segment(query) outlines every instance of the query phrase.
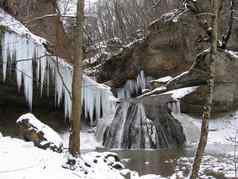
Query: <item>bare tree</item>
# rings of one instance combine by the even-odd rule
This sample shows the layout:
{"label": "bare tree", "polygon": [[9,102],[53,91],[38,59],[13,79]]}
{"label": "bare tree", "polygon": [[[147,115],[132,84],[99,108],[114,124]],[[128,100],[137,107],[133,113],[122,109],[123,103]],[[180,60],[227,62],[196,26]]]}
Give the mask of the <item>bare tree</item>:
{"label": "bare tree", "polygon": [[205,149],[207,143],[208,133],[208,121],[211,117],[211,113],[213,100],[214,85],[215,65],[215,60],[217,52],[218,38],[218,16],[220,0],[211,0],[211,11],[212,21],[211,26],[212,24],[211,39],[210,56],[208,60],[209,60],[209,69],[208,90],[209,88],[206,104],[204,107],[203,115],[202,118],[202,122],[200,138],[192,168],[190,179],[196,179],[198,178],[198,174]]}
{"label": "bare tree", "polygon": [[80,154],[80,129],[81,109],[81,97],[82,77],[82,73],[81,66],[83,58],[83,34],[84,14],[84,0],[78,0],[77,6],[77,10],[76,23],[74,34],[75,43],[73,68],[74,68],[73,72],[72,89],[72,105],[71,126],[71,130],[70,137],[69,150],[72,155],[76,157]]}

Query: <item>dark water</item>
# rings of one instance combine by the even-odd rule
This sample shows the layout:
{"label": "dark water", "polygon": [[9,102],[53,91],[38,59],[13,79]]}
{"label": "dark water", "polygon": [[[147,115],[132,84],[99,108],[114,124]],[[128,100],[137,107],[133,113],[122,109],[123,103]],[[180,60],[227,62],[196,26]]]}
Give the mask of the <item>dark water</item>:
{"label": "dark water", "polygon": [[120,158],[122,158],[122,161],[125,166],[130,169],[139,172],[140,175],[151,174],[157,174],[166,177],[171,176],[175,171],[177,162],[177,159],[183,156],[187,155],[185,150],[182,148],[178,149],[174,148],[176,149],[171,149],[151,150],[129,150],[113,151],[119,154]]}
{"label": "dark water", "polygon": [[[181,169],[183,166],[179,160],[182,157],[190,158],[195,156],[195,146],[186,146],[179,148],[164,149],[156,150],[112,150],[112,152],[116,152],[122,160],[122,163],[128,168],[136,171],[141,175],[151,174],[155,174],[159,175],[163,177],[169,177],[173,175],[179,167]],[[221,162],[229,161],[227,154],[235,149],[231,145],[213,144],[209,144],[206,149],[205,156],[212,156],[216,158],[219,158]],[[216,175],[218,173],[212,173],[209,175],[218,179],[222,179],[226,177]],[[183,172],[188,176],[193,159],[187,168]],[[214,164],[214,166],[218,164]],[[226,170],[226,168],[223,169]]]}

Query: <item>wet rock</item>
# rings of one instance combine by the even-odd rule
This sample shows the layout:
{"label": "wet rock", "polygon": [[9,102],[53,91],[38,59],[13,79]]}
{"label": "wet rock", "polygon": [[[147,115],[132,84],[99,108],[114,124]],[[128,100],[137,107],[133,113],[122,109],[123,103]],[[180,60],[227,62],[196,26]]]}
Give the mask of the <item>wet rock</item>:
{"label": "wet rock", "polygon": [[[214,100],[213,113],[219,113],[232,111],[238,107],[238,95],[237,91],[238,83],[237,76],[238,70],[238,64],[237,57],[230,56],[230,52],[224,51],[219,51],[216,57],[215,64],[215,70],[216,68],[215,77]],[[206,85],[201,85],[202,84],[206,84],[206,80],[208,80],[207,63],[209,60],[209,55],[205,53],[205,54],[198,57],[193,65],[193,68],[186,73],[185,73],[169,83],[167,87],[172,88],[175,86],[190,85],[199,84],[200,82],[201,87],[199,89],[183,98],[181,103],[182,111],[188,113],[201,113],[201,112],[206,101],[206,97],[208,92],[208,89]]]}
{"label": "wet rock", "polygon": [[16,121],[19,131],[19,135],[24,139],[28,141],[32,141],[34,144],[36,146],[43,149],[50,149],[56,152],[62,152],[63,148],[63,144],[62,140],[58,134],[51,128],[45,124],[39,121],[33,114],[28,113],[23,115]]}
{"label": "wet rock", "polygon": [[112,167],[119,170],[126,168],[125,167],[122,163],[118,162],[116,162],[112,164]]}

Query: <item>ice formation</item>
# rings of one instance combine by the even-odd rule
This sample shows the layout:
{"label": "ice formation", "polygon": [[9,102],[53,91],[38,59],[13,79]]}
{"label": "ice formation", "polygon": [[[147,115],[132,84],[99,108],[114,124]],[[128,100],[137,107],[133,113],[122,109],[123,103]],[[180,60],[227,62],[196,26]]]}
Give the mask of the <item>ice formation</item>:
{"label": "ice formation", "polygon": [[192,86],[194,87],[179,88],[181,89],[172,90],[165,93],[163,94],[171,94],[171,97],[175,100],[168,103],[168,108],[174,113],[181,113],[180,104],[180,99],[181,99],[187,95],[197,90],[199,86]]}
{"label": "ice formation", "polygon": [[[152,121],[146,116],[145,110],[143,104],[140,103],[136,104],[131,104],[125,101],[117,105],[116,112],[115,116],[110,119],[112,120],[103,120],[97,125],[96,136],[97,141],[102,143],[105,147],[121,149],[129,148],[136,149],[143,147],[149,149],[153,147],[151,146],[156,144],[158,136],[157,137],[156,127]],[[131,141],[131,144],[127,144],[133,134],[134,136],[136,132],[135,140]]]}
{"label": "ice formation", "polygon": [[176,101],[173,101],[169,103],[168,102],[168,107],[171,111],[171,112],[175,113],[179,113],[177,114],[181,113],[180,105],[180,101],[178,100],[174,100]]}
{"label": "ice formation", "polygon": [[[8,28],[3,34],[3,38],[1,39],[2,55],[3,80],[7,80],[7,67],[15,65],[16,76],[18,89],[21,90],[22,86],[24,87],[24,92],[26,100],[32,109],[33,91],[33,80],[36,79],[38,87],[40,88],[41,94],[46,91],[49,96],[49,85],[53,83],[55,90],[55,102],[59,105],[64,102],[65,116],[70,118],[71,112],[71,89],[73,68],[63,60],[57,57],[52,57],[46,50],[42,44],[46,41],[38,37],[33,34],[19,22],[0,9],[0,25]],[[92,125],[94,120],[114,112],[115,100],[111,92],[110,88],[102,84],[96,82],[86,75],[83,75],[82,103],[84,108],[83,110],[86,118],[89,119]],[[36,76],[33,75],[33,71],[36,71]]]}
{"label": "ice formation", "polygon": [[134,95],[137,94],[135,95],[141,94],[143,89],[145,89],[146,84],[145,79],[144,72],[142,71],[141,70],[137,77],[137,79],[133,80],[127,80],[125,84],[122,88],[118,88],[117,91],[117,97],[120,98],[124,99],[129,98],[130,98]]}

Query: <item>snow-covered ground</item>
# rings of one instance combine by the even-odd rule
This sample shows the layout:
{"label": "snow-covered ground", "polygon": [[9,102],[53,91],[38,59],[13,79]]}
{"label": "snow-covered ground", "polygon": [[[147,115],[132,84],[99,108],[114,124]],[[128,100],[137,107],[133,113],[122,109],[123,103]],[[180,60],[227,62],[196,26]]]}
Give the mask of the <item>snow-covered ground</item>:
{"label": "snow-covered ground", "polygon": [[[236,130],[238,129],[238,110],[237,112],[229,113],[215,119],[211,119],[209,122],[209,129],[208,144],[220,144],[224,145],[225,144],[233,144],[230,139],[234,138],[236,134]],[[187,142],[190,144],[195,143],[198,141],[200,128],[201,124],[201,119],[189,116],[189,115],[181,113],[177,114],[173,113],[174,117],[180,121],[184,129],[185,134],[188,140]]]}
{"label": "snow-covered ground", "polygon": [[[121,169],[119,170],[114,168],[115,165],[123,165],[117,161],[114,157],[109,155],[115,155],[107,152],[101,153],[93,152],[84,154],[77,160],[75,165],[71,168],[72,170],[65,168],[68,154],[62,153],[61,154],[47,150],[43,150],[38,148],[34,146],[32,142],[25,142],[19,139],[7,137],[0,137],[0,178],[3,179],[79,179],[77,178],[86,179],[124,179],[123,175],[131,175],[131,179],[138,179],[140,178],[136,172],[133,172],[127,169]],[[149,179],[156,179],[155,175],[150,175]]]}
{"label": "snow-covered ground", "polygon": [[[97,147],[102,147],[100,143],[96,141],[95,134],[86,130],[84,130],[80,132],[80,139],[81,137],[80,144],[81,150],[85,151],[89,151],[96,150]],[[67,131],[63,133],[62,132],[61,136],[63,140],[64,146],[66,146],[67,148],[69,141],[69,132]]]}

